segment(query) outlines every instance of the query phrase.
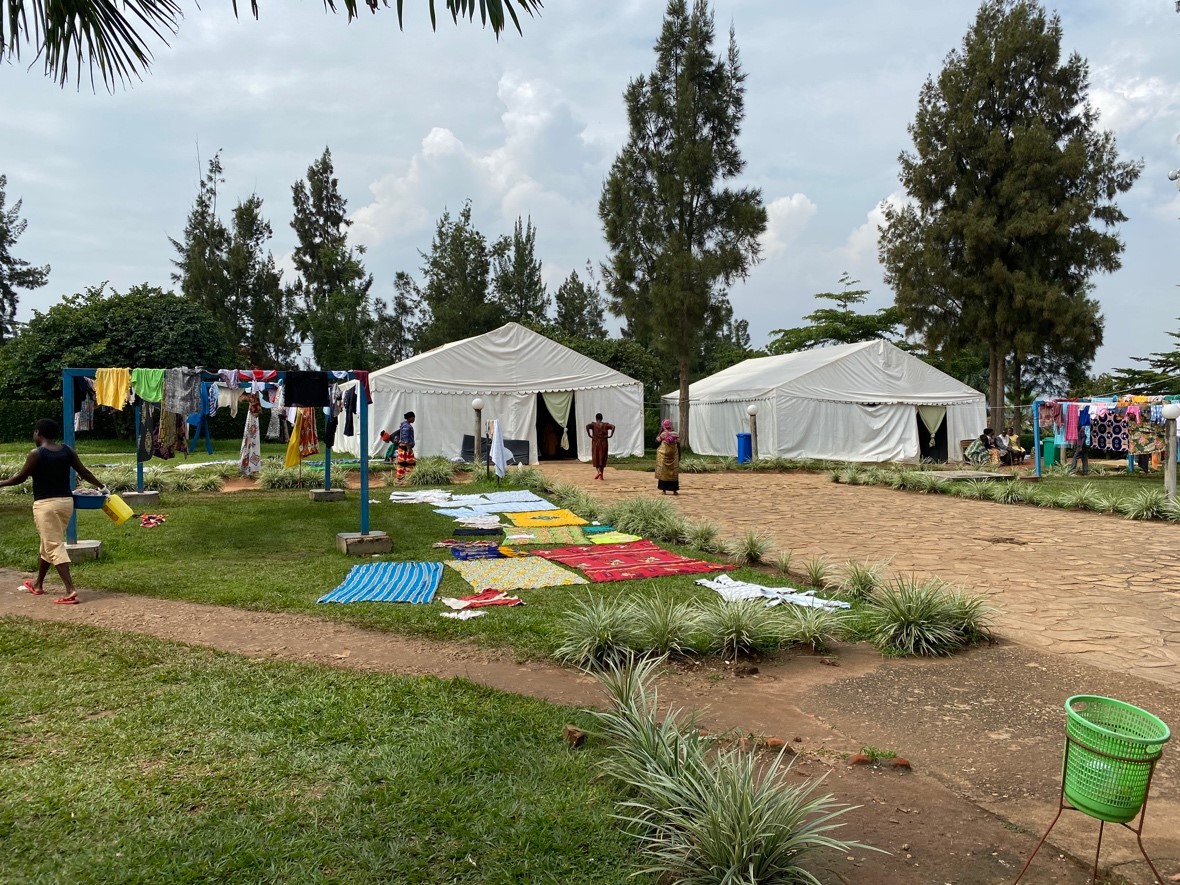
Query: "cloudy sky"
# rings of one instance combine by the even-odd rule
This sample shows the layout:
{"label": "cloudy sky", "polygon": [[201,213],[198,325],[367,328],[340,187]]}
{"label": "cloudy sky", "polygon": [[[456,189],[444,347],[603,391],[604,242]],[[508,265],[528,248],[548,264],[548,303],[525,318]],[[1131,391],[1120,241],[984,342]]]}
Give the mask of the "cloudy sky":
{"label": "cloudy sky", "polygon": [[[168,286],[172,251],[167,238],[181,234],[204,160],[221,148],[226,173],[224,218],[236,200],[258,193],[275,230],[273,252],[285,264],[293,244],[290,187],[328,144],[379,295],[390,295],[395,271],[417,270],[440,213],[472,200],[475,224],[490,238],[510,230],[517,215],[533,216],[546,280],[552,289],[571,270],[606,257],[596,208],[603,177],[626,135],[622,94],[629,79],[651,69],[664,0],[547,0],[543,15],[500,41],[470,24],[430,31],[425,0],[410,0],[404,33],[388,11],[349,24],[312,1],[264,6],[262,21],[234,20],[228,0],[214,0],[200,9],[186,3],[187,18],[142,83],[113,94],[58,89],[35,68],[0,67],[5,127],[0,136],[0,172],[9,175],[9,202],[22,197],[29,226],[16,254],[52,266],[49,287],[24,296],[19,317],[105,279],[120,289],[142,281]],[[906,147],[919,89],[970,26],[977,5],[969,0],[715,0],[719,30],[734,26],[749,79],[743,145],[749,182],[761,188],[771,216],[764,260],[731,295],[736,314],[748,320],[756,346],[812,309],[814,292],[832,290],[844,270],[872,289],[872,308],[892,302],[876,259],[878,205],[898,192],[897,155]],[[1129,357],[1169,347],[1167,332],[1179,328],[1177,239],[1180,234],[1180,195],[1166,176],[1180,161],[1180,19],[1171,0],[1069,0],[1061,9],[1067,51],[1079,51],[1092,64],[1092,97],[1125,156],[1144,159],[1145,174],[1121,203],[1130,220],[1121,231],[1127,245],[1122,271],[1097,281],[1108,329],[1095,369],[1127,365]]]}

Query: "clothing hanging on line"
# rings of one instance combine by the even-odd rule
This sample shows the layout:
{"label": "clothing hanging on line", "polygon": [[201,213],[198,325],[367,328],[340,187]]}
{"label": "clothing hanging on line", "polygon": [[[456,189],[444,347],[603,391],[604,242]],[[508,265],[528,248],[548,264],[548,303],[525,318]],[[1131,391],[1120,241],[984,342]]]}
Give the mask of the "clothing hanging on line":
{"label": "clothing hanging on line", "polygon": [[288,407],[295,406],[317,408],[322,408],[330,406],[329,383],[328,373],[320,371],[287,371],[284,382],[286,387],[284,401]]}
{"label": "clothing hanging on line", "polygon": [[165,411],[186,416],[197,412],[201,409],[200,390],[200,380],[201,372],[199,368],[179,367],[165,370],[163,405]]}
{"label": "clothing hanging on line", "polygon": [[124,408],[131,396],[131,371],[127,368],[101,368],[96,370],[95,385],[97,404],[118,410]]}
{"label": "clothing hanging on line", "polygon": [[146,402],[159,403],[163,400],[163,392],[165,371],[160,369],[136,368],[131,370],[131,385],[136,395]]}

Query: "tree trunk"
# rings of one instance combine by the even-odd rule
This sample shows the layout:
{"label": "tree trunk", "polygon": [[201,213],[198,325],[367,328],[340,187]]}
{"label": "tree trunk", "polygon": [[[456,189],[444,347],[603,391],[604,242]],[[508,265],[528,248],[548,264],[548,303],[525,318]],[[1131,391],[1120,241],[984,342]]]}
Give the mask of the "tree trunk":
{"label": "tree trunk", "polygon": [[1023,404],[1022,363],[1017,355],[1013,361],[1012,384],[1012,397],[1014,404],[1014,411],[1012,425],[1015,436],[1019,437],[1022,430]]}
{"label": "tree trunk", "polygon": [[996,344],[989,344],[989,401],[988,426],[997,431],[1001,429],[1004,415],[1005,387],[1004,357]]}
{"label": "tree trunk", "polygon": [[689,434],[689,361],[687,353],[682,353],[679,359],[679,424],[678,429],[682,450],[691,450],[691,445]]}

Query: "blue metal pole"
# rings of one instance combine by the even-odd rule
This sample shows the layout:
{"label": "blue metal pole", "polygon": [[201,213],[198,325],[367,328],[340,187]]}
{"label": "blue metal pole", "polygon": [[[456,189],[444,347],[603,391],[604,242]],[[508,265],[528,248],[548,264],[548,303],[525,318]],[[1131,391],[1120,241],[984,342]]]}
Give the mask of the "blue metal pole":
{"label": "blue metal pole", "polygon": [[1034,436],[1034,454],[1035,474],[1038,478],[1042,476],[1041,441],[1039,418],[1039,411],[1040,399],[1033,401],[1032,409],[1032,413]]}
{"label": "blue metal pole", "polygon": [[358,383],[357,388],[359,411],[360,449],[360,482],[361,486],[360,501],[360,533],[367,536],[370,530],[369,511],[369,487],[368,483],[369,463],[368,405],[364,386]]}
{"label": "blue metal pole", "polygon": [[324,477],[324,487],[325,491],[331,490],[331,455],[332,451],[330,441],[325,448]]}
{"label": "blue metal pole", "polygon": [[[74,419],[74,400],[73,379],[75,375],[75,370],[64,369],[62,375],[63,409],[63,444],[74,448],[75,442]],[[67,542],[76,544],[77,538],[77,532],[76,513],[72,513],[67,529]],[[76,488],[77,480],[74,472],[71,468],[70,475],[70,489]]]}
{"label": "blue metal pole", "polygon": [[138,458],[138,447],[141,436],[141,424],[142,418],[141,411],[142,407],[140,402],[137,398],[133,408],[134,414],[135,433],[137,449],[136,467],[137,481],[137,492],[143,493],[144,489],[144,474],[143,461]]}

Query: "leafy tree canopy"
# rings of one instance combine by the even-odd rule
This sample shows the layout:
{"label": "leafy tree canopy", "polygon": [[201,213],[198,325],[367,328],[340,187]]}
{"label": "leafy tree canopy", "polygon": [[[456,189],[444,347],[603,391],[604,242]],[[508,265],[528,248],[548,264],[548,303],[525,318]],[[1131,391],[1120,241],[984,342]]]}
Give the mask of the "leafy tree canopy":
{"label": "leafy tree canopy", "polygon": [[[43,58],[45,74],[64,86],[71,78],[80,83],[84,67],[89,70],[92,87],[95,83],[95,71],[107,89],[142,76],[153,61],[148,39],[153,38],[167,45],[167,35],[177,33],[184,10],[178,0],[123,0],[122,4],[103,0],[8,0],[0,17],[0,61],[19,60],[22,50],[31,50],[35,57]],[[520,34],[521,28],[517,7],[530,15],[538,14],[543,5],[542,0],[446,0],[445,9],[456,23],[462,18],[473,20],[478,8],[481,24],[490,26],[497,39],[510,22]],[[350,21],[360,16],[361,0],[324,0],[325,10],[334,13],[342,5]],[[389,7],[389,0],[364,0],[363,4],[372,14]],[[437,0],[426,0],[432,28],[437,28]],[[403,0],[396,0],[396,12],[399,28],[403,25]],[[259,0],[251,0],[251,14],[259,18]],[[234,12],[238,12],[238,0],[232,0]]]}
{"label": "leafy tree canopy", "polygon": [[234,354],[225,341],[215,318],[205,309],[180,295],[143,283],[123,293],[107,289],[105,283],[64,298],[44,313],[37,311],[20,333],[0,349],[0,386],[13,398],[37,399],[61,394],[61,369],[72,367],[130,367],[223,366],[233,363]]}
{"label": "leafy tree canopy", "polygon": [[558,333],[571,338],[605,338],[607,333],[604,323],[604,305],[600,287],[594,273],[593,265],[588,261],[586,267],[587,277],[585,281],[573,270],[557,289],[554,296],[556,313],[553,324]]}
{"label": "leafy tree canopy", "polygon": [[500,306],[505,320],[525,324],[546,323],[549,306],[549,298],[542,280],[541,263],[535,256],[536,229],[529,217],[527,222],[518,217],[511,237],[503,236],[498,239],[492,250],[493,261],[492,280],[495,297]]}
{"label": "leafy tree canopy", "polygon": [[17,200],[10,209],[5,209],[6,199],[7,177],[0,174],[0,343],[12,336],[16,310],[19,300],[18,289],[30,290],[45,286],[48,281],[49,265],[36,267],[12,254],[12,249],[27,227],[27,221],[19,217],[23,201]]}
{"label": "leafy tree canopy", "polygon": [[842,291],[816,293],[815,298],[836,303],[837,307],[821,307],[803,317],[810,324],[802,327],[773,330],[771,334],[777,336],[767,345],[767,352],[773,355],[789,353],[826,345],[854,343],[876,339],[893,340],[901,320],[899,311],[893,305],[868,314],[857,313],[851,306],[864,304],[870,290],[852,288],[860,284],[845,273],[840,278]]}

